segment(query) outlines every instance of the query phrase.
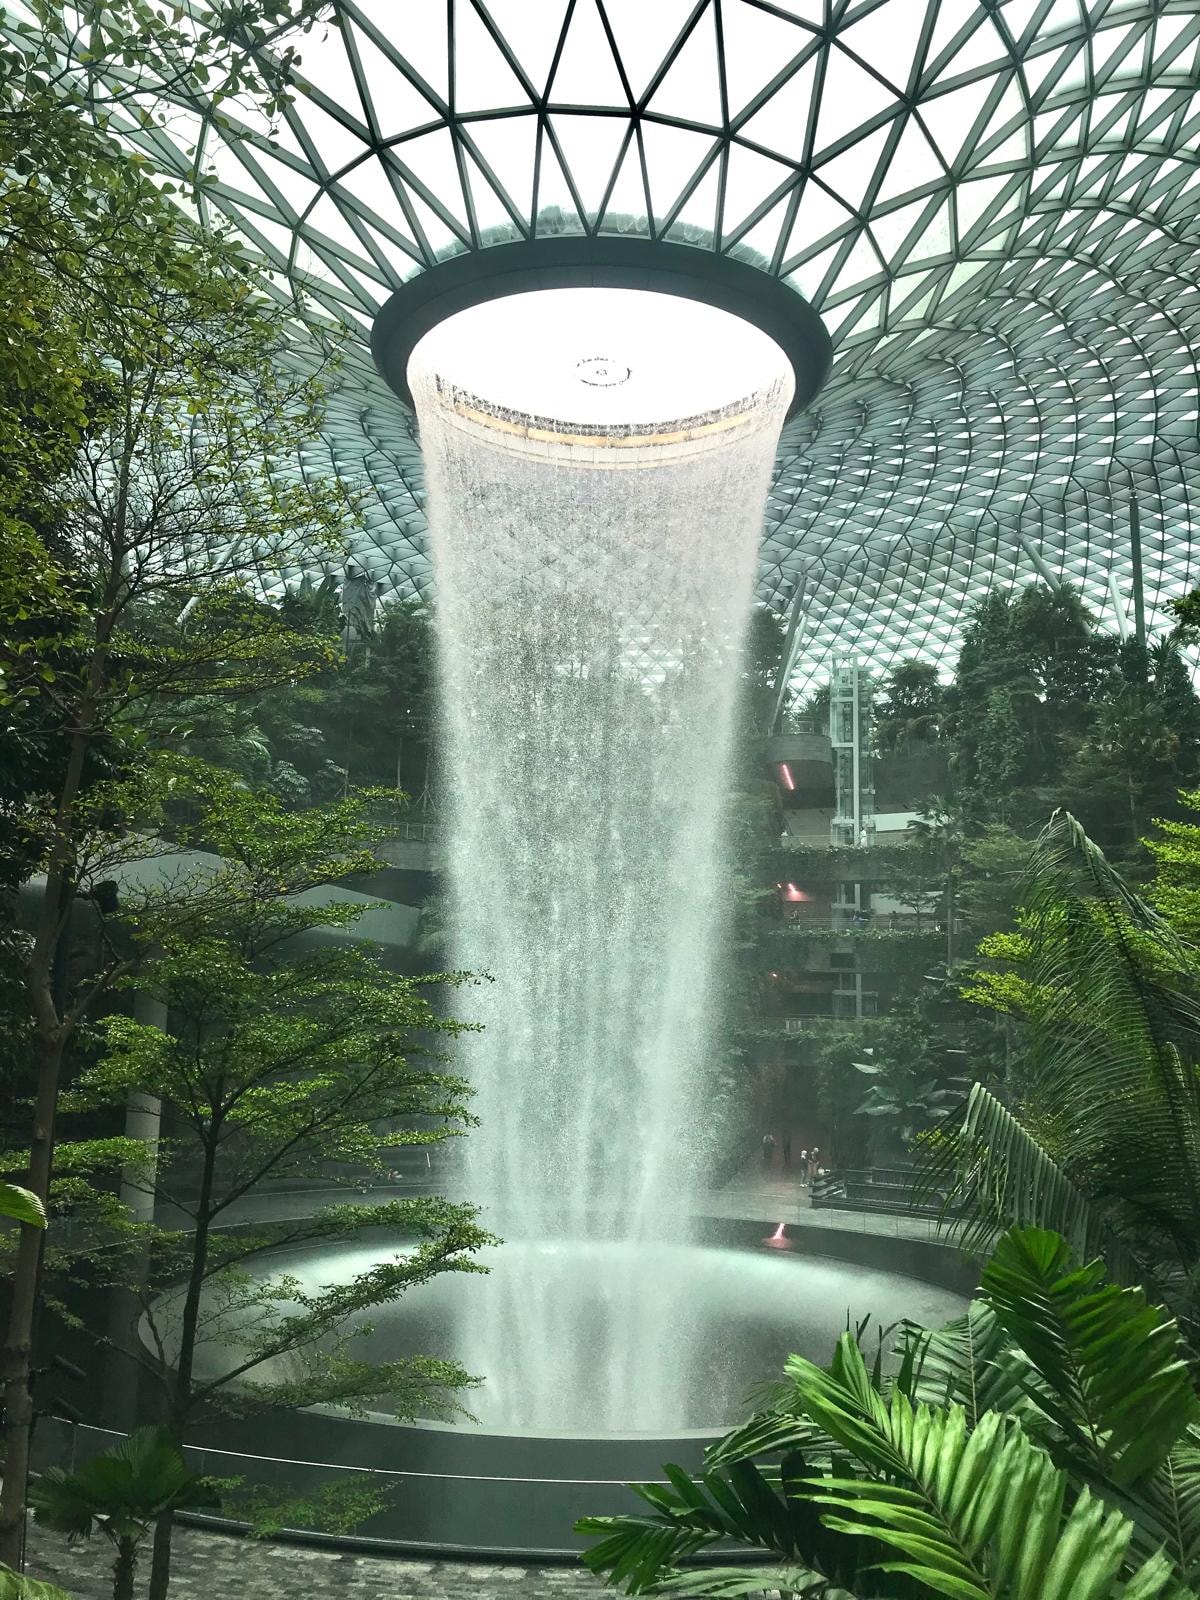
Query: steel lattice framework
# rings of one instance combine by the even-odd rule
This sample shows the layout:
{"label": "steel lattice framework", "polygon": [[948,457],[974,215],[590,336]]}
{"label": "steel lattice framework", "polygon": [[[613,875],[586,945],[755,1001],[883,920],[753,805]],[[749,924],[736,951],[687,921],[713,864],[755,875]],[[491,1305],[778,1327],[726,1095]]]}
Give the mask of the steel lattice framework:
{"label": "steel lattice framework", "polygon": [[1200,578],[1192,548],[1198,419],[1200,0],[425,0],[334,0],[331,23],[304,40],[295,102],[276,130],[212,118],[200,107],[165,106],[160,124],[128,132],[164,170],[210,174],[205,202],[232,218],[283,289],[300,288],[353,333],[355,348],[321,449],[305,465],[366,477],[375,490],[360,558],[373,575],[402,596],[428,591],[420,460],[409,418],[365,358],[373,315],[400,284],[449,255],[549,233],[632,232],[738,256],[783,279],[820,311],[837,347],[833,375],[820,399],[785,429],[764,535],[759,596],[781,612],[804,610],[797,682],[834,652],[861,651],[881,666],[898,654],[941,659],[953,646],[966,604],[990,584],[1042,579],[1079,584],[1092,607],[1125,630],[1132,585],[1130,501],[1138,506],[1148,614]]}

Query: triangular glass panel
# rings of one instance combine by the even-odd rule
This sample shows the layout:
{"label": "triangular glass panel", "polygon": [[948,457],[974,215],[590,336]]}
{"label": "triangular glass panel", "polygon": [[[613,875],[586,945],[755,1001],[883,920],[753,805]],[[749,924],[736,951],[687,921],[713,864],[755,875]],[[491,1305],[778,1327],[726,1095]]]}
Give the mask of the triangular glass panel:
{"label": "triangular glass panel", "polygon": [[550,120],[568,170],[581,196],[585,212],[593,217],[598,213],[610,184],[631,126],[624,117],[605,117],[570,114],[554,114]]}
{"label": "triangular glass panel", "polygon": [[888,169],[876,197],[877,203],[904,196],[933,182],[942,180],[945,175],[944,169],[919,124],[910,116],[888,165]]}
{"label": "triangular glass panel", "polygon": [[[955,69],[947,70],[948,53],[962,48],[975,28],[982,22],[992,31],[985,14],[973,0],[938,0],[936,7],[937,16],[926,53],[924,70],[927,75],[933,74],[955,76]],[[1000,39],[993,33],[998,46]]]}
{"label": "triangular glass panel", "polygon": [[576,0],[561,53],[548,92],[550,103],[554,105],[629,107],[629,100],[623,88],[613,53],[596,7],[596,0]]}
{"label": "triangular glass panel", "polygon": [[841,204],[810,179],[806,184],[786,247],[786,256],[790,260],[820,244],[823,239],[834,233],[843,234],[853,223],[853,219]]}
{"label": "triangular glass panel", "polygon": [[994,153],[987,149],[988,143],[998,138],[1011,138],[1013,129],[1023,130],[1029,116],[1016,77],[1011,76],[976,143],[976,159],[996,160]]}
{"label": "triangular glass panel", "polygon": [[404,233],[408,233],[408,225],[383,165],[377,158],[372,157],[341,174],[337,181],[337,188],[348,192],[366,208],[369,217],[374,217]]}
{"label": "triangular glass panel", "polygon": [[[1140,46],[1148,30],[1148,21],[1131,27],[1119,27],[1096,33],[1092,41],[1093,73],[1098,84],[1106,80],[1110,75],[1122,76],[1117,70],[1117,64],[1125,60],[1135,45]],[[1140,66],[1141,54],[1140,48],[1134,59],[1128,63],[1131,77],[1136,75]]]}
{"label": "triangular glass panel", "polygon": [[907,261],[914,262],[950,253],[953,247],[949,202],[943,202],[925,227],[921,235],[909,250]]}
{"label": "triangular glass panel", "polygon": [[828,51],[815,149],[822,152],[885,109],[898,106],[895,94],[836,46]]}
{"label": "triangular glass panel", "polygon": [[389,139],[441,118],[440,113],[384,54],[363,30],[345,20],[343,26],[349,31],[360,66],[360,94],[368,119],[372,114],[381,139]]}
{"label": "triangular glass panel", "polygon": [[745,233],[740,236],[733,251],[740,259],[746,259],[749,251],[762,260],[757,263],[767,270],[774,260],[782,231],[786,224],[790,196],[784,196],[755,224]]}
{"label": "triangular glass panel", "polygon": [[315,229],[340,248],[358,255],[362,254],[363,246],[345,217],[326,192],[320,196],[310,210],[305,220],[306,227]]}
{"label": "triangular glass panel", "polygon": [[1197,29],[1196,19],[1193,15],[1179,16],[1159,15],[1155,23],[1153,50],[1153,71],[1156,76],[1163,71],[1178,71],[1187,64],[1187,56],[1184,46],[1194,40]]}
{"label": "triangular glass panel", "polygon": [[465,221],[462,191],[452,136],[448,128],[441,129],[406,140],[392,147],[393,156],[411,171],[456,218]]}
{"label": "triangular glass panel", "polygon": [[345,48],[341,28],[330,23],[318,24],[301,50],[294,71],[295,76],[327,95],[336,105],[354,107],[358,100],[355,74]]}
{"label": "triangular glass panel", "polygon": [[455,50],[455,66],[453,106],[456,113],[465,114],[480,110],[529,105],[529,97],[487,28],[473,7],[468,4],[456,7]]}
{"label": "triangular glass panel", "polygon": [[943,302],[965,286],[981,271],[991,263],[981,261],[956,262],[949,276],[943,296]]}
{"label": "triangular glass panel", "polygon": [[926,213],[931,211],[932,203],[929,198],[911,202],[883,216],[873,216],[870,221],[870,229],[886,260],[893,265],[902,261],[907,253],[905,245],[909,235],[918,225]]}
{"label": "triangular glass panel", "polygon": [[904,91],[910,83],[925,18],[925,7],[914,0],[888,0],[886,4],[839,32],[837,40],[898,89]]}
{"label": "triangular glass panel", "polygon": [[838,269],[833,287],[829,292],[830,298],[844,293],[849,289],[855,288],[876,277],[884,270],[879,257],[871,242],[868,234],[864,231],[856,241],[848,256]]}
{"label": "triangular glass panel", "polygon": [[[474,217],[477,229],[481,232],[493,231],[499,236],[511,233],[514,239],[522,236],[522,231],[517,225],[499,193],[467,149],[464,154],[467,176],[474,208]],[[528,214],[521,208],[517,209],[523,223],[528,226]]]}
{"label": "triangular glass panel", "polygon": [[766,146],[797,162],[804,160],[813,108],[813,93],[818,56],[815,51],[811,58],[799,66],[792,75],[738,130],[739,134],[755,144]]}
{"label": "triangular glass panel", "polygon": [[580,216],[565,175],[551,141],[543,130],[539,130],[540,157],[536,201],[536,232],[540,237],[560,233],[576,234],[587,231]]}
{"label": "triangular glass panel", "polygon": [[719,127],[723,122],[714,20],[711,5],[700,17],[648,103],[648,109],[656,114]]}
{"label": "triangular glass panel", "polygon": [[813,45],[813,34],[792,22],[745,4],[722,8],[722,40],[729,114],[732,119],[762,87],[795,56]]}
{"label": "triangular glass panel", "polygon": [[282,160],[275,160],[263,154],[257,157],[265,179],[273,184],[296,214],[304,212],[315,198],[318,191],[317,186],[311,177],[301,173]]}
{"label": "triangular glass panel", "polygon": [[[403,188],[417,226],[421,231],[434,259],[461,253],[469,241],[469,233],[464,223],[460,232],[451,227],[406,183]],[[458,199],[461,206],[461,192]]]}
{"label": "triangular glass panel", "polygon": [[955,193],[959,242],[964,241],[980,221],[989,207],[1013,181],[1007,175],[965,182],[957,186]]}
{"label": "triangular glass panel", "polygon": [[[617,50],[635,99],[640,99],[693,11],[695,0],[655,0],[652,5],[643,0],[602,0],[603,8],[616,42]],[[517,0],[527,6],[530,0]]]}
{"label": "triangular glass panel", "polygon": [[650,191],[654,215],[660,219],[666,217],[700,166],[713,152],[716,143],[711,135],[663,123],[658,123],[647,118],[640,124],[650,183]]}
{"label": "triangular glass panel", "polygon": [[722,163],[719,158],[713,161],[696,187],[681,207],[666,236],[672,240],[711,245],[716,230],[716,212]]}
{"label": "triangular glass panel", "polygon": [[930,136],[948,166],[953,166],[970,142],[971,131],[994,87],[991,81],[966,84],[944,95],[921,101],[920,113]]}
{"label": "triangular glass panel", "polygon": [[567,10],[568,0],[475,0],[476,4],[486,10],[513,53],[538,96],[544,93]]}
{"label": "triangular glass panel", "polygon": [[1022,63],[1022,68],[1032,103],[1038,104],[1038,93],[1063,67],[1067,59],[1077,54],[1081,46],[1073,43],[1065,50],[1052,48],[1036,56],[1027,56]]}
{"label": "triangular glass panel", "polygon": [[291,252],[293,237],[292,231],[280,223],[265,217],[247,214],[246,226],[261,238],[263,247],[268,251],[271,260],[282,268],[286,268]]}
{"label": "triangular glass panel", "polygon": [[893,124],[888,123],[855,144],[841,154],[817,168],[821,181],[843,200],[850,209],[857,211],[861,210],[893,130]]}
{"label": "triangular glass panel", "polygon": [[786,12],[799,21],[810,24],[814,29],[821,28],[825,21],[825,0],[773,0],[776,9]]}
{"label": "triangular glass panel", "polygon": [[751,214],[783,185],[793,186],[798,180],[793,169],[734,142],[729,148],[722,231],[723,238],[729,238]]}
{"label": "triangular glass panel", "polygon": [[472,123],[467,131],[483,159],[518,209],[528,219],[531,213],[533,186],[534,159],[538,130],[537,118],[532,114],[481,120]]}
{"label": "triangular glass panel", "polygon": [[394,0],[371,0],[361,8],[380,36],[395,42],[394,48],[444,101],[449,97],[449,43],[446,6],[432,3],[409,8],[403,29],[397,29]]}
{"label": "triangular glass panel", "polygon": [[299,112],[300,120],[314,147],[319,161],[330,174],[358,160],[369,147],[365,134],[356,134],[310,99],[298,100],[293,110]]}
{"label": "triangular glass panel", "polygon": [[385,263],[389,273],[401,281],[411,268],[411,257],[419,257],[419,249],[412,237],[410,224],[403,218],[394,231],[399,235],[399,239],[391,238],[360,220],[359,227],[365,229],[375,257]]}
{"label": "triangular glass panel", "polygon": [[616,180],[606,204],[601,228],[610,231],[617,227],[624,231],[623,222],[628,218],[645,218],[647,214],[647,203],[637,140],[636,136],[630,139],[616,176]]}

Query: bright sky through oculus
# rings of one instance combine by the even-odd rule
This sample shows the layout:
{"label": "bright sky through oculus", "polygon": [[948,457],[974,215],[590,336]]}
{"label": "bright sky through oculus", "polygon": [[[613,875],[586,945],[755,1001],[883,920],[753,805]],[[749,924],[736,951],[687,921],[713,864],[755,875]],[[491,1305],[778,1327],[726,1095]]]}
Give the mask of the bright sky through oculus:
{"label": "bright sky through oculus", "polygon": [[821,312],[837,350],[826,391],[784,430],[762,549],[759,597],[785,614],[800,597],[805,615],[797,681],[842,651],[859,650],[881,668],[894,656],[951,657],[965,605],[993,582],[1071,581],[1111,626],[1130,626],[1129,498],[1139,505],[1150,621],[1163,621],[1162,601],[1200,579],[1192,551],[1198,422],[1200,119],[1200,0],[540,0],[334,0],[332,24],[303,39],[296,101],[274,135],[247,116],[243,138],[205,118],[203,106],[164,107],[162,126],[127,132],[163,169],[214,173],[208,198],[262,255],[280,295],[300,287],[350,330],[355,343],[324,443],[302,467],[336,466],[373,490],[360,556],[373,575],[401,595],[429,592],[420,460],[409,419],[370,365],[365,346],[375,313],[399,284],[445,255],[545,233],[640,232],[746,258],[791,285]]}
{"label": "bright sky through oculus", "polygon": [[791,381],[790,366],[778,346],[757,328],[715,307],[668,295],[619,289],[571,288],[527,293],[483,303],[450,317],[427,334],[414,351],[409,366],[435,372],[479,398],[522,414],[584,424],[656,424],[696,416]]}

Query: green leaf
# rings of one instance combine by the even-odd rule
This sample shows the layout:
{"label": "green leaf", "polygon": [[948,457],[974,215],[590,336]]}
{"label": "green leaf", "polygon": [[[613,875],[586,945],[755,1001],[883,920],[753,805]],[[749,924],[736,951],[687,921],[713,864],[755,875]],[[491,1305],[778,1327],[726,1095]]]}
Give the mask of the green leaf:
{"label": "green leaf", "polygon": [[46,1228],[46,1210],[40,1200],[30,1189],[0,1181],[0,1215],[39,1228]]}
{"label": "green leaf", "polygon": [[1104,1283],[1105,1271],[1101,1262],[1074,1269],[1066,1240],[1045,1230],[1023,1229],[1004,1235],[984,1270],[981,1292],[999,1323],[1028,1358],[1041,1382],[1026,1385],[1030,1399],[1061,1427],[1089,1467],[1119,1485],[1128,1484],[1161,1465],[1180,1436],[1200,1415],[1175,1322],[1160,1308],[1148,1305],[1143,1292]]}
{"label": "green leaf", "polygon": [[69,1596],[55,1585],[20,1575],[7,1568],[0,1567],[0,1600],[70,1600]]}

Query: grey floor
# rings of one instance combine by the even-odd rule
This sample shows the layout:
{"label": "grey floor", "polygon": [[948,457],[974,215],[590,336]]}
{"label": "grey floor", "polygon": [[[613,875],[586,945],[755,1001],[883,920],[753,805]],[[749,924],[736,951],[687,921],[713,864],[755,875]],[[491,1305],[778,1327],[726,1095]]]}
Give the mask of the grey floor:
{"label": "grey floor", "polygon": [[[559,1566],[542,1568],[484,1563],[437,1562],[336,1553],[283,1543],[259,1542],[185,1528],[177,1530],[170,1593],[174,1600],[409,1600],[567,1600],[576,1595],[594,1600],[603,1587],[581,1567]],[[57,1584],[76,1600],[111,1600],[110,1547],[100,1539],[74,1546],[33,1526],[30,1531],[27,1566],[31,1576]],[[148,1566],[138,1573],[137,1594],[144,1594],[148,1572]]]}

